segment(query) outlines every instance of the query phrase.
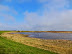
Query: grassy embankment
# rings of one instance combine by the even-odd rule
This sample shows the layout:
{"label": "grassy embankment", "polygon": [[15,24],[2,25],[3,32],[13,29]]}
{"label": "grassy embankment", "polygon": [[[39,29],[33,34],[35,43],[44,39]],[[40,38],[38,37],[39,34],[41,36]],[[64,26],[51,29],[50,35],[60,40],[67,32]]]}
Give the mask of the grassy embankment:
{"label": "grassy embankment", "polygon": [[12,32],[10,31],[0,31],[0,35],[5,32]]}
{"label": "grassy embankment", "polygon": [[6,37],[6,38],[11,40],[17,42],[30,46],[42,49],[54,52],[61,54],[72,54],[72,41],[70,40],[58,40],[60,39],[56,40],[46,40],[35,38],[31,38],[26,35],[18,34],[12,34],[8,33],[4,33],[3,32],[2,37]]}
{"label": "grassy embankment", "polygon": [[46,40],[35,38],[26,37],[28,36],[26,35],[16,34],[4,33],[3,32],[2,37],[6,37],[6,38],[11,40],[17,42],[30,46],[42,49],[54,52],[61,54],[72,54],[72,41],[70,40]]}
{"label": "grassy embankment", "polygon": [[[0,37],[0,54],[56,54],[56,53],[48,51],[41,49],[40,49],[33,47],[29,46],[16,42],[9,40],[3,37]],[[1,34],[5,32],[7,31],[0,31],[0,35]]]}

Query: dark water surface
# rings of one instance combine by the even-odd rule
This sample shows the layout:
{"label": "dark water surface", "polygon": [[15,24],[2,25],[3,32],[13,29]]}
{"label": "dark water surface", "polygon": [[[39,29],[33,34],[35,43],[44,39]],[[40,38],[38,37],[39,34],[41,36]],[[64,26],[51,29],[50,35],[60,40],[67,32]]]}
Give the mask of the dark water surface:
{"label": "dark water surface", "polygon": [[25,34],[29,35],[29,37],[37,38],[44,39],[63,39],[68,40],[72,40],[72,33],[54,33],[42,32],[38,33],[40,32],[20,32],[17,34]]}

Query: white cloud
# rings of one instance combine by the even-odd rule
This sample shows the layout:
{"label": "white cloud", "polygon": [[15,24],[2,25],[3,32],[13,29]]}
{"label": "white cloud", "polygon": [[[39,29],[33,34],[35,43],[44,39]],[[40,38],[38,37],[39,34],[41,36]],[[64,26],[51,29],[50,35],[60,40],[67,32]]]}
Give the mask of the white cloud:
{"label": "white cloud", "polygon": [[0,11],[9,11],[10,10],[8,6],[0,5]]}
{"label": "white cloud", "polygon": [[16,15],[19,13],[15,10],[13,9],[9,12],[11,12]]}
{"label": "white cloud", "polygon": [[[14,24],[15,22],[15,17],[12,15],[17,15],[18,14],[17,11],[10,7],[5,5],[0,5],[0,30],[5,30],[10,29],[8,30],[13,29],[17,28],[15,26],[15,28],[12,26],[7,24]],[[2,22],[2,23],[1,24],[1,22]],[[6,23],[5,24],[5,22],[6,22]]]}
{"label": "white cloud", "polygon": [[66,0],[38,0],[42,3],[43,3],[44,6],[41,8],[44,8],[44,10],[42,14],[43,15],[39,15],[39,12],[33,12],[29,13],[31,12],[26,12],[24,13],[26,24],[29,25],[30,29],[33,30],[68,30],[72,29],[72,20],[71,22],[72,18],[72,14],[71,16],[72,12],[72,10],[67,10],[66,8],[70,7],[69,6],[68,1]]}
{"label": "white cloud", "polygon": [[[4,20],[9,21],[14,21],[15,19],[13,15],[12,17],[12,14],[15,15],[19,14],[18,13],[17,11],[12,8],[9,7],[4,5],[0,5],[0,18],[4,18]],[[10,13],[11,13],[11,14],[10,14]]]}
{"label": "white cloud", "polygon": [[[21,23],[23,24],[17,24],[19,25],[15,24],[15,26],[6,25],[8,26],[6,28],[16,29],[19,30],[17,29],[22,30],[72,30],[72,20],[71,22],[72,18],[72,14],[71,16],[72,12],[72,10],[68,10],[67,8],[69,7],[68,1],[66,0],[38,0],[38,3],[39,1],[42,5],[43,4],[42,10],[44,11],[38,11],[42,9],[41,8],[37,11],[39,12],[27,12],[29,11],[24,12],[24,18],[25,16],[24,20],[25,21]],[[14,17],[10,15],[9,16],[7,15],[3,15],[5,14],[1,15],[2,16],[5,18],[5,17],[9,19],[10,20],[14,20]],[[9,11],[9,9],[7,6],[6,8],[4,7],[3,6],[1,10],[5,9],[5,11]],[[26,2],[29,0],[18,0],[16,1]],[[15,14],[18,14],[16,13],[18,12],[14,11]]]}
{"label": "white cloud", "polygon": [[15,20],[14,17],[8,14],[4,14],[0,13],[0,17],[1,17],[6,21],[14,21]]}
{"label": "white cloud", "polygon": [[13,27],[7,24],[0,23],[0,30],[13,30],[17,28],[15,27]]}
{"label": "white cloud", "polygon": [[4,5],[0,5],[0,12],[4,12],[2,11],[6,12],[10,12],[14,14],[18,14],[18,12],[12,8]]}
{"label": "white cloud", "polygon": [[53,9],[53,11],[56,10],[60,10],[61,8],[61,10],[65,9],[69,7],[69,1],[67,0],[37,0],[44,4],[44,8],[46,8],[52,11]]}
{"label": "white cloud", "polygon": [[[29,25],[30,29],[33,30],[68,30],[72,29],[72,17],[71,13],[72,15],[72,10],[68,10],[64,11],[60,13],[61,12],[55,12],[57,13],[53,12],[49,14],[50,13],[46,13],[46,16],[45,14],[42,16],[40,16],[36,13],[27,13],[25,14],[26,18],[25,16],[25,20],[27,23],[25,24]],[[27,29],[28,29],[28,28],[27,27]]]}
{"label": "white cloud", "polygon": [[12,0],[6,0],[4,1],[11,2],[12,2]]}

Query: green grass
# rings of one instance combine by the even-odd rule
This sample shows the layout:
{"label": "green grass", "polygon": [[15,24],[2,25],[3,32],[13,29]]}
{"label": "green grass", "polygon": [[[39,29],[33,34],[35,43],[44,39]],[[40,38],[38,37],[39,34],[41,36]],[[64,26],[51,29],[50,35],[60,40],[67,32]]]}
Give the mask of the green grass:
{"label": "green grass", "polygon": [[0,31],[0,35],[5,32],[11,32],[9,31]]}
{"label": "green grass", "polygon": [[[53,52],[52,52],[41,49],[29,46],[19,43],[6,39],[7,38],[0,37],[0,54],[58,54]],[[1,35],[4,31],[1,31],[0,33]],[[5,32],[6,32],[7,31],[5,31]]]}

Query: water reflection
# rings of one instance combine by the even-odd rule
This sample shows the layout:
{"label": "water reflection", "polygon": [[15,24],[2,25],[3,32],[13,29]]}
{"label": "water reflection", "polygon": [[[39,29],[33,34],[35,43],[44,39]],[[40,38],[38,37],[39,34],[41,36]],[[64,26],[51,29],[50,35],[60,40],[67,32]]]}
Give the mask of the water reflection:
{"label": "water reflection", "polygon": [[43,39],[61,39],[72,40],[72,34],[70,33],[53,33],[41,32],[40,33],[34,32],[21,32],[18,34],[28,34],[29,36],[30,37]]}

